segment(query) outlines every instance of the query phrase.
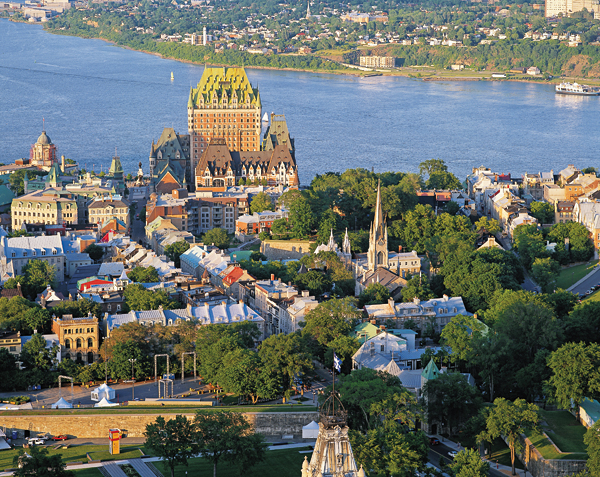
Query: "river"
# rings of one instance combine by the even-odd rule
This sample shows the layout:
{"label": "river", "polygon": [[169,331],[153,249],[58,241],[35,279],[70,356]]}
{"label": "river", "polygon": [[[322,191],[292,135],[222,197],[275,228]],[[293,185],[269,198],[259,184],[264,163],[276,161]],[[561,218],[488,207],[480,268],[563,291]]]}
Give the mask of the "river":
{"label": "river", "polygon": [[[517,174],[561,169],[572,163],[579,167],[598,166],[598,117],[600,98],[556,95],[551,85],[510,82],[431,82],[399,77],[360,77],[284,71],[248,69],[249,80],[260,89],[263,111],[286,115],[290,131],[296,142],[296,156],[302,184],[308,185],[315,174],[360,167],[382,171],[418,172],[418,163],[431,158],[442,158],[462,181],[474,166],[485,165],[497,171]],[[126,172],[136,172],[140,160],[146,172],[151,141],[159,137],[164,127],[169,126],[182,133],[187,132],[187,101],[190,85],[196,85],[202,75],[203,67],[120,48],[103,41],[48,34],[38,25],[30,25],[0,20],[0,162],[9,163],[26,156],[44,126],[60,154],[78,161],[84,168],[107,171],[116,147]]]}

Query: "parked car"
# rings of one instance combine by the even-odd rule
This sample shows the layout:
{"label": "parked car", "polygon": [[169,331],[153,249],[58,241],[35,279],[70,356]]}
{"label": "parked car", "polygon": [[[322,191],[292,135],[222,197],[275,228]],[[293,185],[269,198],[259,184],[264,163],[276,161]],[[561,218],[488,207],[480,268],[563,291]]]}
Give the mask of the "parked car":
{"label": "parked car", "polygon": [[54,441],[61,441],[68,440],[68,436],[66,435],[60,435],[50,438]]}
{"label": "parked car", "polygon": [[40,438],[31,438],[28,440],[28,444],[31,445],[44,445],[46,441]]}
{"label": "parked car", "polygon": [[452,458],[456,457],[457,453],[456,451],[450,451],[449,450],[448,455]]}
{"label": "parked car", "polygon": [[430,438],[430,445],[440,445],[440,443],[439,439],[435,438]]}

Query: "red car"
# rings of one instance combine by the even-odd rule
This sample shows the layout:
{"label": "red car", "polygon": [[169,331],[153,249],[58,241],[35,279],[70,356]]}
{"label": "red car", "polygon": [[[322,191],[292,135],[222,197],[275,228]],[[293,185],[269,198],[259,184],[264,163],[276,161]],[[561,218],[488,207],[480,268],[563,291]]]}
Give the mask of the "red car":
{"label": "red car", "polygon": [[430,441],[430,445],[434,446],[436,445],[440,445],[440,441],[436,438],[431,438]]}
{"label": "red car", "polygon": [[60,435],[50,438],[54,441],[61,441],[68,440],[68,436],[66,435]]}

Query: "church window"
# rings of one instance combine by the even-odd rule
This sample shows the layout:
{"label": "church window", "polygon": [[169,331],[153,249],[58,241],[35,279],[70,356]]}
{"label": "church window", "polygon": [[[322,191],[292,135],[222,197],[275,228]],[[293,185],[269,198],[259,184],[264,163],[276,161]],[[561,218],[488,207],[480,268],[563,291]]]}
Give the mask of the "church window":
{"label": "church window", "polygon": [[383,252],[378,252],[377,257],[377,264],[379,265],[383,265],[384,258],[383,254],[384,256]]}

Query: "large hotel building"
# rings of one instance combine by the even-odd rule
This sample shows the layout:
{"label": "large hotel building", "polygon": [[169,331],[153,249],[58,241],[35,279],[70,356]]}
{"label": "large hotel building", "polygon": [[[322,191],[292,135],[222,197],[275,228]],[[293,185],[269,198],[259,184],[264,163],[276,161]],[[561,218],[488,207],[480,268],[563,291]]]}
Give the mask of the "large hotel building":
{"label": "large hotel building", "polygon": [[188,102],[188,125],[192,163],[197,164],[202,154],[212,138],[221,138],[226,141],[227,147],[230,151],[259,151],[261,147],[261,103],[258,89],[252,87],[243,68],[205,68],[201,79],[196,88],[191,89]]}

